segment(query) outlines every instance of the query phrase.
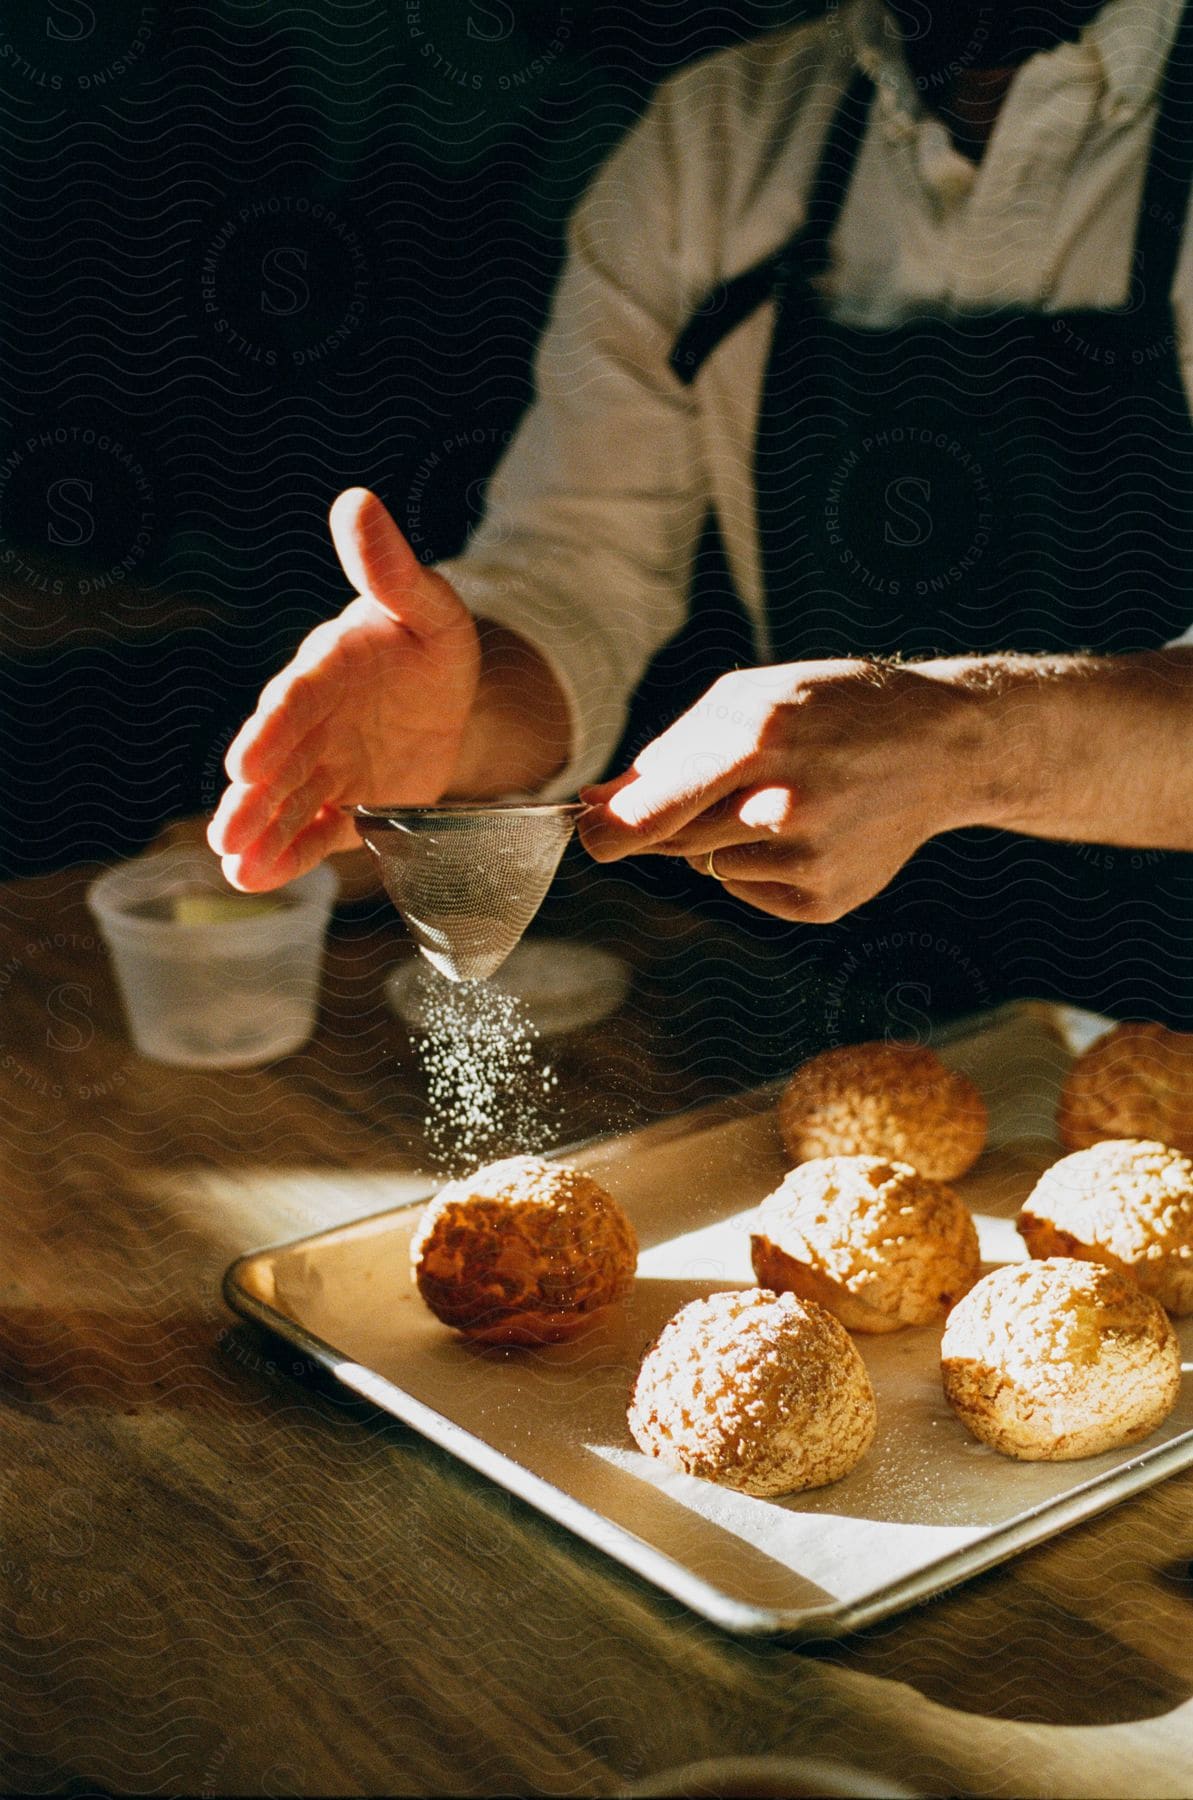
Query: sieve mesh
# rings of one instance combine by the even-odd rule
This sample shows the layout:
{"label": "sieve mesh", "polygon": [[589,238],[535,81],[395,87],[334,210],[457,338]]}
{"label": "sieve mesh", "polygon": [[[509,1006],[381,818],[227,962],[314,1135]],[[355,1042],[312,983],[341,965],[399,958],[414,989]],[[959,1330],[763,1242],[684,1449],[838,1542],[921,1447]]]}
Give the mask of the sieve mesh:
{"label": "sieve mesh", "polygon": [[359,835],[379,859],[385,887],[427,960],[451,981],[483,980],[495,973],[520,941],[544,899],[583,807],[579,805],[444,805],[412,808],[353,807]]}

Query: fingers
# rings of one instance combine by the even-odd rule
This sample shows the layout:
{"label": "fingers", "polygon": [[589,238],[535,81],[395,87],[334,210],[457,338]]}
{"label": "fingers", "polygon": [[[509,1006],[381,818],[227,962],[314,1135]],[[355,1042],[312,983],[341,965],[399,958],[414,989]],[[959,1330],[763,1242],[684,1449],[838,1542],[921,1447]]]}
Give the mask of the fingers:
{"label": "fingers", "polygon": [[253,855],[265,865],[278,861],[321,812],[329,808],[337,796],[330,793],[326,772],[318,768],[314,776],[290,793],[276,808],[264,829],[241,842],[240,853]]}
{"label": "fingers", "polygon": [[637,767],[615,782],[580,791],[590,810],[581,820],[578,828],[586,849],[600,863],[659,849],[685,827],[741,786],[742,772],[735,762],[721,762],[691,757],[678,766],[652,765],[650,772]]}
{"label": "fingers", "polygon": [[793,923],[828,923],[842,916],[842,911],[806,895],[798,888],[776,883],[753,882],[745,883],[723,882],[724,891],[758,910]]}
{"label": "fingers", "polygon": [[[352,827],[339,813],[332,775],[319,759],[319,744],[312,739],[287,767],[285,789],[271,783],[232,783],[225,792],[208,827],[208,844],[221,856],[228,879],[251,890],[272,887],[289,878],[290,854],[315,822],[330,815],[344,844],[353,842]],[[303,868],[315,866],[307,860]]]}
{"label": "fingers", "polygon": [[[225,755],[225,769],[233,782],[264,782],[288,772],[288,763],[317,732],[342,711],[345,698],[350,646],[378,619],[373,602],[358,597],[336,617],[310,631],[289,663],[265,684],[253,714],[241,728]],[[348,694],[349,707],[362,697],[354,691]]]}
{"label": "fingers", "polygon": [[646,851],[656,851],[727,797],[753,788],[769,765],[764,714],[759,713],[752,694],[742,694],[738,675],[723,677],[693,706],[638,754],[631,769],[613,780],[581,791],[591,810],[581,825],[582,839],[594,858],[603,862]]}
{"label": "fingers", "polygon": [[734,845],[784,841],[791,847],[794,835],[804,836],[807,826],[806,810],[790,787],[748,789],[708,807],[687,825],[654,847],[658,853],[693,857]]}
{"label": "fingers", "polygon": [[428,637],[460,625],[464,606],[446,580],[422,566],[384,504],[366,488],[351,488],[338,496],[328,516],[334,546],[349,583],[362,595],[372,600],[417,636]]}
{"label": "fingers", "polygon": [[207,843],[221,857],[238,854],[266,828],[273,810],[273,795],[266,787],[233,782],[225,790],[207,827]]}
{"label": "fingers", "polygon": [[207,842],[223,857],[238,855],[265,834],[277,820],[294,838],[313,818],[321,806],[330,805],[335,797],[331,775],[318,761],[311,769],[293,770],[294,787],[281,789],[265,783],[234,781],[225,789],[207,830]]}
{"label": "fingers", "polygon": [[[321,769],[320,755],[323,745],[322,732],[310,735],[285,761],[283,779],[268,781],[232,781],[221,798],[208,830],[209,843],[221,854],[239,853],[263,832],[280,808]],[[328,800],[332,783],[329,772],[321,770],[322,790],[319,801]]]}
{"label": "fingers", "polygon": [[[225,768],[231,781],[240,783],[265,782],[282,772],[304,744],[323,726],[339,698],[338,688],[332,681],[318,679],[311,667],[307,639],[299,653],[306,658],[301,664],[298,656],[267,683],[260,696],[256,710],[242,726],[225,755]],[[321,641],[324,652],[331,647],[330,635]],[[320,626],[311,639],[326,628]]]}
{"label": "fingers", "polygon": [[340,813],[336,807],[329,806],[321,809],[309,823],[293,837],[275,836],[268,832],[242,853],[223,856],[223,872],[234,887],[247,892],[267,891],[292,880],[314,868],[334,851],[358,847],[359,839],[351,820]]}
{"label": "fingers", "polygon": [[814,842],[780,843],[754,841],[729,845],[686,858],[693,870],[718,882],[730,894],[757,909],[792,922],[825,923],[836,921],[868,900],[885,886],[895,869],[861,868],[835,859]]}
{"label": "fingers", "polygon": [[811,887],[815,865],[813,856],[806,847],[792,844],[778,845],[756,841],[731,843],[688,855],[686,859],[697,872],[710,875],[722,883],[745,886],[780,884],[789,887]]}
{"label": "fingers", "polygon": [[579,788],[580,799],[589,805],[602,805],[615,793],[636,779],[636,770],[632,768],[617,776],[600,783],[593,783]]}
{"label": "fingers", "polygon": [[759,910],[792,922],[821,923],[839,919],[849,906],[829,895],[825,883],[826,872],[810,849],[756,842],[729,846],[687,858],[692,869],[719,882],[726,892]]}
{"label": "fingers", "polygon": [[[581,835],[598,860],[609,860],[612,854],[629,854],[646,849],[657,854],[695,857],[733,845],[790,837],[803,823],[800,797],[789,785],[743,788],[704,806],[693,818],[668,834],[648,841],[637,839],[629,850],[621,849],[610,817],[593,818]],[[582,797],[589,803],[604,796],[608,814],[614,814],[617,807],[616,797],[638,778],[632,770],[614,780],[582,791]]]}

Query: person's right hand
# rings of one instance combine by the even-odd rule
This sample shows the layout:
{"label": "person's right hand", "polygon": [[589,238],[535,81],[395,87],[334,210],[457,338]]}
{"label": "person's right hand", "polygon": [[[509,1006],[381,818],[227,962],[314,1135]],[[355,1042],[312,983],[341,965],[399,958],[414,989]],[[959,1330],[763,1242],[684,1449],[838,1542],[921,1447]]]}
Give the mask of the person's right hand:
{"label": "person's right hand", "polygon": [[311,631],[290,663],[264,687],[256,710],[227,750],[228,785],[207,832],[231,884],[247,892],[271,889],[311,869],[330,853],[360,845],[353,821],[339,810],[343,803],[420,805],[437,801],[452,782],[479,679],[480,651],[476,624],[447,580],[421,565],[382,503],[365,489],[342,493],[331,508],[330,524],[337,555],[358,594],[338,617]]}

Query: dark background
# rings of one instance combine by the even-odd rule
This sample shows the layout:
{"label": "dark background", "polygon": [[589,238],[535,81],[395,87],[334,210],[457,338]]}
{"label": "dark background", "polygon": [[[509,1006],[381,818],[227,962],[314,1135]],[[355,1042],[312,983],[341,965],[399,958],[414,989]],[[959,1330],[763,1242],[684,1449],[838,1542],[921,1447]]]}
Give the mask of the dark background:
{"label": "dark background", "polygon": [[0,21],[0,325],[5,350],[0,365],[0,782],[5,798],[0,874],[128,853],[170,816],[215,805],[224,748],[265,680],[313,623],[336,612],[348,596],[325,533],[326,507],[343,486],[363,482],[381,493],[426,561],[456,551],[482,502],[485,480],[529,396],[530,360],[559,266],[565,220],[583,186],[667,73],[699,55],[796,21],[814,8],[797,0],[634,0],[320,0],[302,6],[241,0],[168,5],[32,0]]}

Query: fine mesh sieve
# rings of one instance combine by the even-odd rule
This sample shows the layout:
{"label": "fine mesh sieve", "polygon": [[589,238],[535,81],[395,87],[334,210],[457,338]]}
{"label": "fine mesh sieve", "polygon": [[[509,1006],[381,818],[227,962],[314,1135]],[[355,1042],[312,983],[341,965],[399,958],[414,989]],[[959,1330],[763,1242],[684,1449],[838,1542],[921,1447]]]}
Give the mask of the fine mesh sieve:
{"label": "fine mesh sieve", "polygon": [[483,980],[496,972],[521,939],[543,901],[582,810],[582,804],[504,804],[442,803],[413,808],[365,806],[350,807],[361,838],[379,858],[384,885],[427,960],[451,981]]}

